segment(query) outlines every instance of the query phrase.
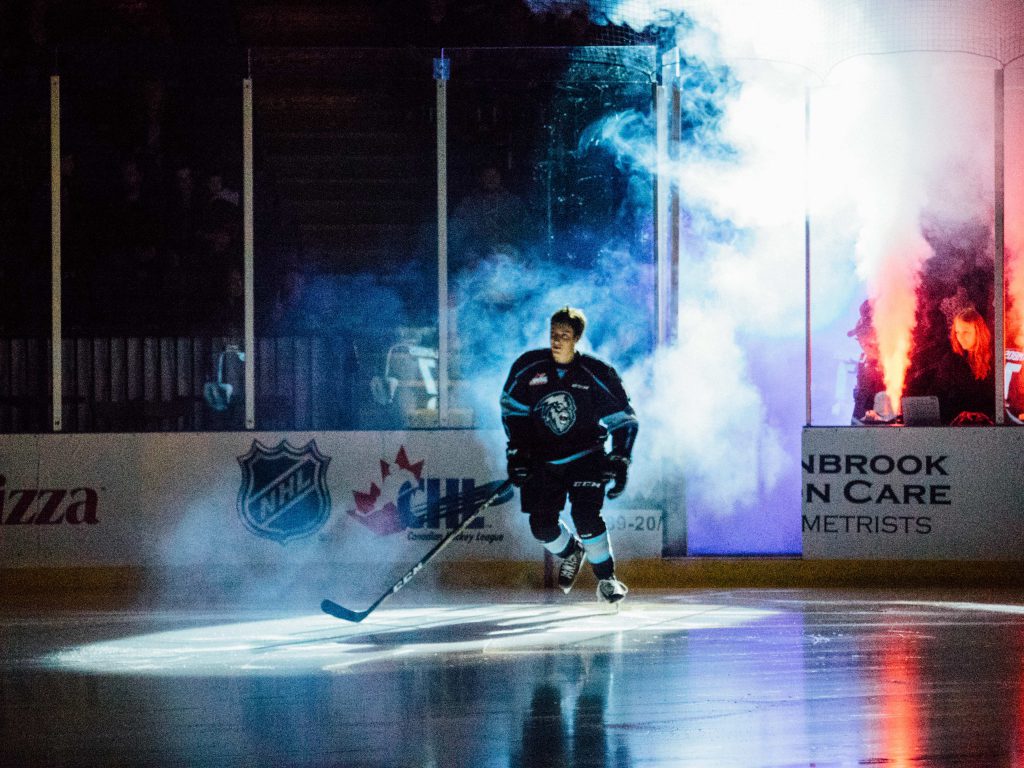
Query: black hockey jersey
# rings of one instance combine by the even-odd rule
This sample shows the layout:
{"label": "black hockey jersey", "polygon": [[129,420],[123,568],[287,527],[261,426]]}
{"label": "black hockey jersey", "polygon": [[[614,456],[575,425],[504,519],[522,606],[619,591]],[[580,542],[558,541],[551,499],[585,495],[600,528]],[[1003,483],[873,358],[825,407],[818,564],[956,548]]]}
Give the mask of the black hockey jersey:
{"label": "black hockey jersey", "polygon": [[594,357],[580,353],[567,365],[556,364],[550,349],[531,350],[519,357],[512,366],[501,396],[502,420],[511,448],[528,450],[537,459],[552,463],[566,463],[602,448],[609,432],[612,436],[612,453],[629,458],[639,424],[616,371],[611,367]]}

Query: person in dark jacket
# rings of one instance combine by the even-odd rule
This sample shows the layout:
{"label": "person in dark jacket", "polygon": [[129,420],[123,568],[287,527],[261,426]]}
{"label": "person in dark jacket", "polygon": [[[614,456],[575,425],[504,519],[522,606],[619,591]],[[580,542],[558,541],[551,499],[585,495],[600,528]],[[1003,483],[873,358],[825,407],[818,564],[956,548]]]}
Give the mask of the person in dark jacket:
{"label": "person in dark jacket", "polygon": [[940,416],[944,423],[956,425],[969,424],[991,424],[994,417],[995,401],[995,391],[992,346],[992,337],[984,318],[972,307],[961,311],[955,316],[950,329],[950,352],[937,377],[937,386],[940,405]]}
{"label": "person in dark jacket", "polygon": [[879,419],[874,410],[876,394],[885,391],[884,377],[880,359],[877,337],[872,321],[873,313],[869,299],[861,303],[859,319],[855,327],[848,332],[846,336],[855,338],[863,350],[857,363],[856,383],[853,393],[854,405],[851,424],[870,423]]}
{"label": "person in dark jacket", "polygon": [[[615,563],[608,531],[601,515],[607,485],[609,499],[619,496],[625,488],[638,422],[616,370],[599,359],[575,350],[587,323],[582,310],[565,307],[552,314],[550,326],[550,347],[524,352],[512,366],[501,395],[502,420],[508,438],[507,457],[509,478],[520,488],[522,511],[529,515],[531,533],[550,552],[562,559],[559,570],[559,586],[568,594],[587,558],[598,580],[597,595],[604,602],[615,603],[624,598],[629,589],[615,577]],[[576,534],[560,518],[568,497]],[[607,438],[611,436],[611,451],[606,453]]]}

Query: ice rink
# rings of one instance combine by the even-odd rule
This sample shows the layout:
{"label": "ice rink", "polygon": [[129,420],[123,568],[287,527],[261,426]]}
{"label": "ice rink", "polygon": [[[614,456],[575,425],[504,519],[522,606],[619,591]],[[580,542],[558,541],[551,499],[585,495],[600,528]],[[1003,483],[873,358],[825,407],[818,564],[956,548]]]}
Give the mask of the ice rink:
{"label": "ice rink", "polygon": [[617,613],[594,602],[592,588],[581,585],[568,597],[552,591],[442,593],[433,586],[414,584],[356,625],[317,612],[214,608],[71,609],[23,605],[3,608],[0,620],[0,748],[3,766],[331,766],[372,767],[697,766],[1024,766],[1024,594],[988,591],[753,589],[634,590]]}

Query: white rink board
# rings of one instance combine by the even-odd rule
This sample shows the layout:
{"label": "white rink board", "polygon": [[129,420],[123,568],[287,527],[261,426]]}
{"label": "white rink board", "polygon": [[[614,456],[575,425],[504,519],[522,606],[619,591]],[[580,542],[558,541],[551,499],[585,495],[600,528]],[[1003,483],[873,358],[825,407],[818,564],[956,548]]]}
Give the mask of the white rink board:
{"label": "white rink board", "polygon": [[803,433],[803,472],[802,537],[804,558],[849,559],[1024,560],[1024,430],[1009,427],[913,428],[821,428],[806,428]]}
{"label": "white rink board", "polygon": [[[493,447],[504,444],[504,434],[468,431],[417,431],[413,432],[197,433],[7,435],[0,444],[0,561],[6,567],[112,565],[226,566],[260,564],[307,566],[371,561],[413,563],[458,521],[458,509],[446,517],[444,498],[505,479],[503,455]],[[323,498],[322,523],[303,535],[289,538],[257,532],[242,517],[248,501],[289,478],[289,458],[258,482],[247,478],[241,461],[256,441],[271,450],[285,442],[299,454],[312,440],[325,463],[321,470],[327,498]],[[479,527],[468,528],[440,557],[455,560],[539,560],[543,552],[530,533],[526,516],[518,512],[518,496],[481,514]],[[661,556],[661,510],[631,509],[627,497],[606,503],[605,511],[617,556],[630,558]],[[420,520],[417,526],[382,533],[357,520],[356,492],[369,494],[377,488],[373,510],[399,509],[402,495],[406,509],[425,509],[429,498],[442,498],[441,512]],[[403,447],[406,461],[396,461]]]}

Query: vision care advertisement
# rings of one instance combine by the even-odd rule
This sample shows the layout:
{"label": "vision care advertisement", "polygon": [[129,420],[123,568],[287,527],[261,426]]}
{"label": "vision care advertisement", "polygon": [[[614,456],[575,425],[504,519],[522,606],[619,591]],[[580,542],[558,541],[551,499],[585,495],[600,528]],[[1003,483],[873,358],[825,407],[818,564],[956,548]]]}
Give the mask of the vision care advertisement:
{"label": "vision care advertisement", "polygon": [[856,559],[1024,560],[1024,431],[1009,427],[900,427],[806,428],[803,433],[803,484],[802,517],[803,556],[807,558]]}
{"label": "vision care advertisement", "polygon": [[[473,431],[420,431],[412,432],[192,433],[5,436],[0,454],[0,560],[6,567],[161,564],[182,567],[263,563],[318,564],[365,562],[413,563],[474,512],[505,481],[504,434]],[[518,493],[510,489],[467,525],[440,557],[470,560],[538,560],[543,554],[519,508]],[[616,553],[630,558],[661,556],[661,510],[632,508],[626,496],[605,505]]]}

